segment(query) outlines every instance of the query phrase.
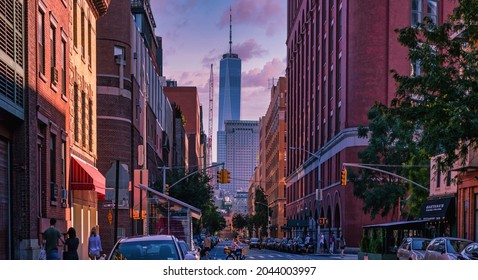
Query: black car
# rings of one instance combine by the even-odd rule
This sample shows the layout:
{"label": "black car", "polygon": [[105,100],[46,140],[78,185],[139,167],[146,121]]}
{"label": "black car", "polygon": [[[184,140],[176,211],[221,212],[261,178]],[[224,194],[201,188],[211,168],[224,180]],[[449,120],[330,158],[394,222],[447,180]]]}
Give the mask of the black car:
{"label": "black car", "polygon": [[478,260],[478,244],[477,242],[473,242],[468,245],[463,249],[458,257],[459,260]]}
{"label": "black car", "polygon": [[250,241],[249,245],[249,249],[251,249],[256,248],[261,249],[261,240],[258,238],[251,238]]}

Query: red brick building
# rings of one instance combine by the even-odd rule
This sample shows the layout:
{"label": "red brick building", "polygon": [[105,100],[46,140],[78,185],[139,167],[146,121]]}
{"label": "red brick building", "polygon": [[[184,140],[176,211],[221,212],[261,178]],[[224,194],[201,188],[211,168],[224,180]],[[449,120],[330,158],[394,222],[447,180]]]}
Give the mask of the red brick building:
{"label": "red brick building", "polygon": [[204,156],[203,152],[205,143],[201,143],[201,122],[199,96],[196,87],[190,87],[180,86],[178,87],[165,87],[165,94],[170,101],[175,103],[181,111],[185,118],[185,122],[184,128],[188,142],[188,165],[191,170],[195,170],[203,168],[203,160]]}
{"label": "red brick building", "polygon": [[[287,200],[286,216],[288,220],[306,221],[298,232],[311,227],[308,219],[312,217],[315,223],[318,217],[318,204],[315,193],[318,186],[323,190],[319,216],[327,218],[327,222],[320,230],[325,234],[344,235],[348,245],[358,248],[363,225],[391,221],[390,217],[371,219],[362,212],[362,202],[353,196],[353,185],[341,186],[340,182],[342,163],[359,163],[358,153],[368,142],[357,137],[357,126],[367,125],[367,112],[376,100],[388,104],[395,94],[395,83],[390,73],[392,68],[401,73],[410,73],[414,66],[407,58],[407,50],[398,43],[394,29],[412,25],[426,15],[441,23],[452,10],[457,1],[416,0],[396,1],[372,0],[303,0],[299,1],[288,1],[287,62],[288,95],[287,104],[287,137],[289,149],[287,156],[286,194]],[[290,230],[297,232],[295,227]]]}
{"label": "red brick building", "polygon": [[[154,185],[163,176],[160,167],[169,166],[172,161],[171,151],[173,127],[173,114],[171,106],[162,89],[165,79],[160,76],[160,69],[156,55],[159,45],[154,33],[155,23],[151,12],[149,0],[137,1],[112,1],[108,9],[108,13],[97,22],[97,53],[102,55],[97,56],[97,98],[98,156],[97,167],[106,178],[106,189],[105,200],[98,203],[98,219],[104,250],[108,251],[119,237],[148,233],[142,215],[132,216],[132,209],[145,211],[146,204],[139,205],[132,203],[140,196],[139,192],[132,192],[133,186],[138,178],[134,171],[141,169],[149,174],[143,178],[143,185]],[[119,201],[124,201],[118,211],[118,219],[111,206],[114,198],[115,178],[115,161],[120,162],[126,171],[126,180],[120,184],[120,194]]]}

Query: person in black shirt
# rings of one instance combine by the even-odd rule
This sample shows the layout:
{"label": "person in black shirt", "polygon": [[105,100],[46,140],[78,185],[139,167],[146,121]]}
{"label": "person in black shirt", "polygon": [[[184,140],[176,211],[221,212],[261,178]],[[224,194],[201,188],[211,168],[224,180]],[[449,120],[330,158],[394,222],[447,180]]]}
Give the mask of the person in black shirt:
{"label": "person in black shirt", "polygon": [[79,256],[77,250],[78,250],[79,242],[79,238],[77,238],[76,234],[76,230],[72,227],[70,227],[67,233],[68,237],[65,241],[65,249],[63,257],[64,260],[79,260]]}

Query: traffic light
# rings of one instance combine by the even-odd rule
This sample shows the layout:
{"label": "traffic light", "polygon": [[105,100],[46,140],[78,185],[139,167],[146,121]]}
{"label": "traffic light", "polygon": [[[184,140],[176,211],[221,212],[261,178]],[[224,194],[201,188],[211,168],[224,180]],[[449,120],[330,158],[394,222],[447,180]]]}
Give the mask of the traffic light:
{"label": "traffic light", "polygon": [[347,169],[344,167],[341,173],[341,185],[345,186],[347,183]]}
{"label": "traffic light", "polygon": [[230,171],[226,169],[223,169],[223,183],[230,183]]}
{"label": "traffic light", "polygon": [[165,186],[165,194],[169,196],[169,192],[170,186],[171,185],[167,184]]}
{"label": "traffic light", "polygon": [[223,170],[225,169],[221,169],[217,171],[217,183],[224,183],[223,174],[224,174]]}
{"label": "traffic light", "polygon": [[320,218],[319,221],[319,223],[321,226],[327,224],[327,218]]}

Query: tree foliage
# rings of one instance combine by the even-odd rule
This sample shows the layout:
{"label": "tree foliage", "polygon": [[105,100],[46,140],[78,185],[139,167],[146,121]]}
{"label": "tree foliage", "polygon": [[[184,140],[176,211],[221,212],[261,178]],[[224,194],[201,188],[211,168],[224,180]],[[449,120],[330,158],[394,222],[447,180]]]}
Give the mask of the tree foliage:
{"label": "tree foliage", "polygon": [[[368,116],[369,122],[367,127],[361,127],[358,134],[362,137],[369,137],[369,146],[358,154],[363,163],[382,164],[391,166],[410,165],[429,165],[431,156],[441,155],[435,167],[440,172],[457,164],[464,164],[469,152],[477,147],[478,135],[478,56],[477,49],[478,27],[478,1],[470,0],[459,0],[459,5],[445,23],[438,26],[427,18],[417,25],[396,30],[399,43],[408,49],[408,58],[412,64],[418,65],[421,71],[410,74],[390,70],[397,85],[396,95],[390,104],[375,103],[370,110]],[[378,214],[384,216],[397,208],[399,199],[407,203],[407,217],[416,217],[419,208],[427,192],[389,176],[374,171],[363,169],[352,175],[354,183],[354,194],[364,201],[364,211],[374,217]],[[429,172],[426,168],[406,169],[399,167],[391,167],[386,170],[395,173],[424,185],[429,185]]]}
{"label": "tree foliage", "polygon": [[[213,204],[210,183],[209,185],[210,178],[206,175],[200,172],[198,174],[189,177],[170,188],[169,195],[201,210],[202,214],[201,220],[193,220],[194,232],[198,233],[205,229],[211,233],[215,233],[225,228],[226,222],[223,216],[217,212],[217,207]],[[182,170],[173,170],[167,174],[166,182],[171,185],[188,175]],[[162,181],[158,180],[152,187],[162,192]]]}
{"label": "tree foliage", "polygon": [[232,224],[234,229],[242,230],[243,229],[247,227],[247,221],[246,216],[240,213],[235,213],[232,218]]}
{"label": "tree foliage", "polygon": [[456,163],[464,165],[468,152],[476,148],[478,137],[478,61],[477,44],[478,1],[461,0],[453,14],[445,24],[436,27],[428,18],[416,28],[410,27],[397,30],[399,35],[398,39],[401,44],[409,49],[408,55],[411,60],[420,64],[422,71],[421,75],[411,76],[392,71],[394,78],[398,85],[396,95],[391,104],[395,115],[408,122],[413,123],[420,132],[417,142],[429,155],[442,154],[436,167],[440,170],[452,166]]}

